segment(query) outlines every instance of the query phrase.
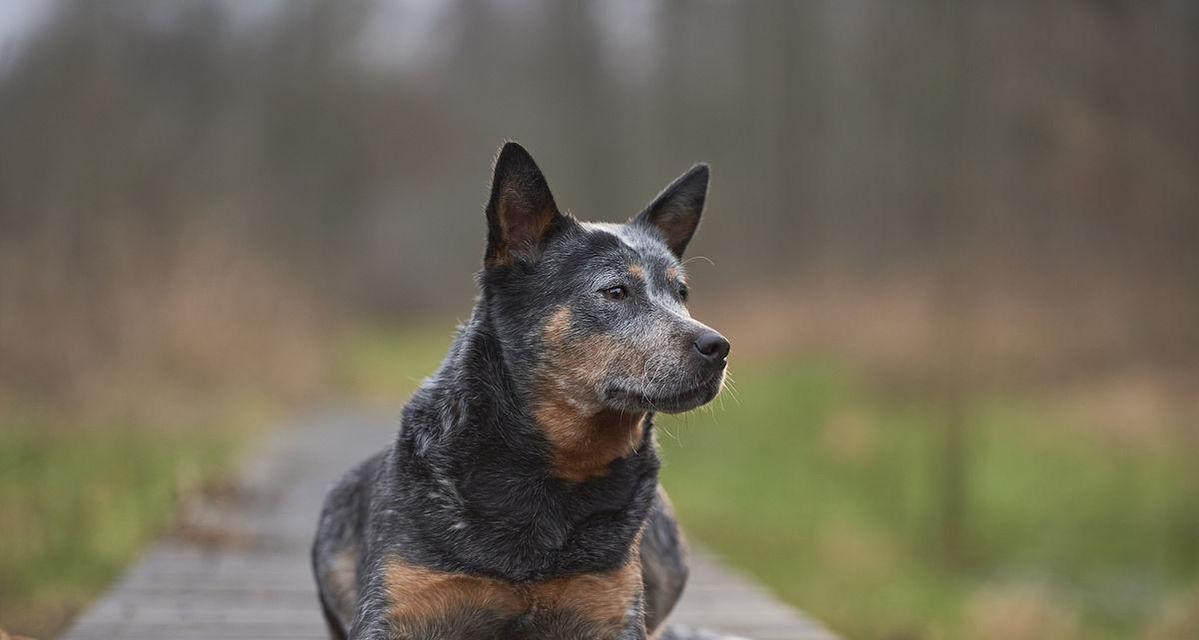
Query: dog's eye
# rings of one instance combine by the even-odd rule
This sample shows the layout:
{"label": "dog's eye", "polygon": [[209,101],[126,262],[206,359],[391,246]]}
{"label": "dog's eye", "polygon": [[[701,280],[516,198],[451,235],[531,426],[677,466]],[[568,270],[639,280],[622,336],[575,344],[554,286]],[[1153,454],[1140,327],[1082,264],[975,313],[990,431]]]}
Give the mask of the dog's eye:
{"label": "dog's eye", "polygon": [[612,300],[624,300],[628,295],[627,287],[622,286],[614,286],[602,290],[603,295]]}
{"label": "dog's eye", "polygon": [[687,302],[689,295],[689,288],[685,285],[680,285],[678,290],[678,294],[680,298],[683,302]]}

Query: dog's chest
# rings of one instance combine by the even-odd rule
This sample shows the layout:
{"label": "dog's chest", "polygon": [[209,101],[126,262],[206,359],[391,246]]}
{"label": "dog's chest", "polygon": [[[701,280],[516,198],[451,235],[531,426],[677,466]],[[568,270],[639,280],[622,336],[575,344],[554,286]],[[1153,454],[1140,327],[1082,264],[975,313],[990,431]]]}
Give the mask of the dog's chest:
{"label": "dog's chest", "polygon": [[443,638],[461,640],[480,638],[545,638],[616,639],[644,637],[640,613],[642,594],[642,579],[640,564],[634,559],[618,569],[606,572],[566,576],[538,582],[512,583],[490,578],[443,572],[394,560],[387,565],[385,578],[389,624],[395,638]]}

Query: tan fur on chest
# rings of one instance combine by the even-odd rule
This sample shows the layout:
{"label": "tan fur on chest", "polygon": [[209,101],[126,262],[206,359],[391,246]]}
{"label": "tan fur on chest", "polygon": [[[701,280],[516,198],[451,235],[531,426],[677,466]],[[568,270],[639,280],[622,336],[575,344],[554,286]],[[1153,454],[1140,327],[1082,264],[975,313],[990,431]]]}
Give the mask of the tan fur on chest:
{"label": "tan fur on chest", "polygon": [[454,619],[480,614],[509,619],[524,616],[567,614],[586,620],[601,637],[617,634],[627,623],[627,619],[642,591],[642,575],[637,553],[629,563],[614,571],[557,578],[541,582],[510,583],[490,578],[443,572],[395,561],[386,565],[385,583],[390,604],[389,614],[393,627],[400,629],[428,629],[439,624],[451,624]]}

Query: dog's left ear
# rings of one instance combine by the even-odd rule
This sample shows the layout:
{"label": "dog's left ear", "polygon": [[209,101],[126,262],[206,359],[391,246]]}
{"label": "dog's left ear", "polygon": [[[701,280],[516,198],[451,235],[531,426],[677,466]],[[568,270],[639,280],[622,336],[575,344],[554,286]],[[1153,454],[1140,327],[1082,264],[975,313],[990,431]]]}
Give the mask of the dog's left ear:
{"label": "dog's left ear", "polygon": [[694,166],[667,187],[639,214],[631,220],[632,224],[646,226],[657,231],[675,256],[680,259],[699,224],[706,198],[710,173],[708,165],[702,163]]}
{"label": "dog's left ear", "polygon": [[539,256],[544,243],[555,226],[567,222],[568,218],[560,213],[542,173],[529,153],[520,144],[509,142],[502,147],[495,163],[492,189],[486,211],[488,226],[488,237],[485,261],[487,267],[507,266],[519,261],[533,261]]}

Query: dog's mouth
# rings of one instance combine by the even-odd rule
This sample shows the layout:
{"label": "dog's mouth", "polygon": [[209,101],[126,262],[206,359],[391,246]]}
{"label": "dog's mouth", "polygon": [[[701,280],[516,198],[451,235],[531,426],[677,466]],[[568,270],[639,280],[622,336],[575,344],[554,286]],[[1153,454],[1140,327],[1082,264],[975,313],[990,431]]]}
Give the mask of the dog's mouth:
{"label": "dog's mouth", "polygon": [[636,385],[617,383],[610,384],[604,394],[605,400],[611,405],[622,410],[649,411],[668,413],[681,413],[701,406],[709,402],[719,394],[723,383],[723,370],[693,386],[679,390],[661,390],[649,389]]}

